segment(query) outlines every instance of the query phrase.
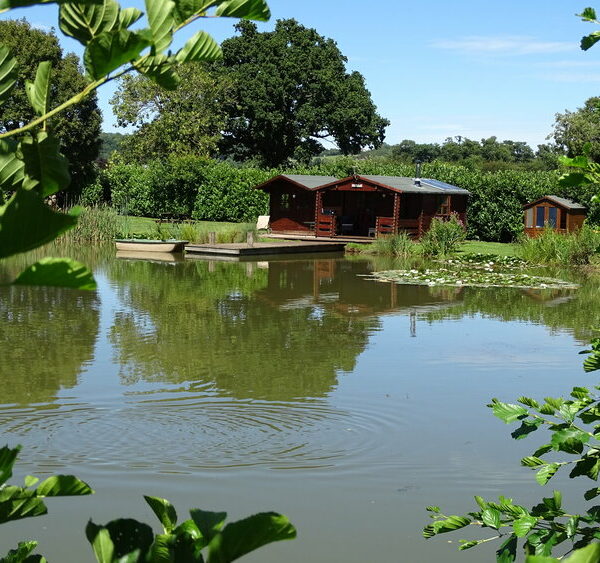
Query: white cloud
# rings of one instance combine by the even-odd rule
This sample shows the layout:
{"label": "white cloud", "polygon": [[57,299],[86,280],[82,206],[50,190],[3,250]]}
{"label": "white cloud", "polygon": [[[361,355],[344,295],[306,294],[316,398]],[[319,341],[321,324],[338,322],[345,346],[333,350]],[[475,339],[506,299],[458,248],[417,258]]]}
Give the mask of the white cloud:
{"label": "white cloud", "polygon": [[31,26],[32,28],[37,29],[41,31],[48,33],[54,30],[54,27],[39,23],[32,23]]}
{"label": "white cloud", "polygon": [[531,54],[543,54],[563,52],[575,49],[571,42],[555,42],[541,41],[531,37],[523,36],[470,36],[459,39],[451,39],[432,41],[431,46],[438,48],[457,51],[472,54],[522,55]]}

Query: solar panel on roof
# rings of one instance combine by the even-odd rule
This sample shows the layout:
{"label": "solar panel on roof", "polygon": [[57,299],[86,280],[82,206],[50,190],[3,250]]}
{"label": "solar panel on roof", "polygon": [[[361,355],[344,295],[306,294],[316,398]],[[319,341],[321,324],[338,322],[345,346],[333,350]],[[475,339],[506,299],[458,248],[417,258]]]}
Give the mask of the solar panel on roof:
{"label": "solar panel on roof", "polygon": [[431,179],[423,179],[422,181],[434,187],[445,190],[453,190],[460,189],[455,186],[437,180]]}

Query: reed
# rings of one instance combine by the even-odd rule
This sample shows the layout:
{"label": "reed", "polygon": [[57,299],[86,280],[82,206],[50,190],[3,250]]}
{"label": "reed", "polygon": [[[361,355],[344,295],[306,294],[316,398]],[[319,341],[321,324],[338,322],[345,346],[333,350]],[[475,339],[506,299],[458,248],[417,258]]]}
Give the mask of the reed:
{"label": "reed", "polygon": [[543,229],[539,236],[532,238],[524,236],[519,240],[517,251],[520,257],[530,263],[539,264],[585,265],[590,263],[600,248],[600,235],[585,223],[580,230],[569,233],[559,233],[550,228]]}
{"label": "reed", "polygon": [[120,224],[117,212],[112,208],[108,206],[92,206],[90,207],[84,207],[78,219],[77,225],[72,229],[63,234],[58,240],[59,242],[70,243],[96,243],[114,240],[118,235],[120,231]]}

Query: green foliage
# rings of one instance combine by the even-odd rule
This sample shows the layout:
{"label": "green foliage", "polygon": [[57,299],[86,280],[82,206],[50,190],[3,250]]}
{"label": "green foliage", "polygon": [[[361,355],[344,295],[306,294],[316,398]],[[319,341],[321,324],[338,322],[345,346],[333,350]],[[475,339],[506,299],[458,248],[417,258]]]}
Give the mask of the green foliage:
{"label": "green foliage", "polygon": [[221,146],[223,153],[237,160],[257,160],[269,167],[282,165],[292,158],[306,163],[323,149],[318,139],[333,137],[343,154],[360,152],[361,148],[379,146],[383,140],[385,128],[390,122],[378,115],[361,74],[357,72],[347,73],[345,66],[346,60],[333,40],[326,38],[290,19],[278,21],[273,32],[259,32],[254,24],[242,22],[235,27],[241,35],[223,41],[223,62],[215,71],[232,82],[234,91],[231,103],[226,104],[225,110],[228,117]]}
{"label": "green foliage", "polygon": [[184,65],[178,72],[182,79],[180,87],[172,91],[163,89],[147,76],[139,75],[126,75],[120,80],[119,87],[111,101],[119,126],[137,126],[136,132],[123,139],[120,149],[124,161],[145,163],[154,159],[163,160],[169,155],[192,155],[207,157],[214,154],[226,119],[223,105],[230,97],[230,82],[226,79],[221,80],[209,73],[201,63]]}
{"label": "green foliage", "polygon": [[394,256],[405,259],[415,256],[420,253],[420,247],[412,241],[406,233],[398,233],[400,234],[384,236],[376,239],[372,244],[359,246],[358,251],[370,254],[377,254],[390,256]]}
{"label": "green foliage", "polygon": [[66,258],[45,258],[30,266],[19,274],[13,283],[16,285],[35,285],[65,287],[82,290],[92,290],[96,289],[96,284],[91,271],[84,265],[77,261]]}
{"label": "green foliage", "polygon": [[[80,70],[78,58],[73,54],[63,54],[55,34],[31,27],[25,19],[0,21],[0,43],[13,55],[12,77],[15,87],[6,92],[10,95],[0,108],[0,131],[12,131],[19,128],[32,119],[70,99],[88,84]],[[67,115],[57,115],[48,120],[47,128],[59,142],[60,152],[64,154],[69,164],[72,179],[68,192],[64,192],[68,185],[61,186],[61,200],[72,198],[71,193],[78,194],[85,184],[92,180],[94,173],[93,163],[98,154],[101,117],[96,98],[93,94],[71,107]],[[11,83],[2,77],[2,70],[8,61],[0,67],[0,92]]]}
{"label": "green foliage", "polygon": [[464,226],[456,214],[452,214],[447,221],[436,218],[433,219],[428,230],[421,239],[421,246],[425,256],[434,257],[445,257],[455,253],[466,238],[466,231]]}
{"label": "green foliage", "polygon": [[[547,397],[541,402],[529,397],[520,397],[517,404],[509,404],[493,399],[489,405],[495,415],[507,424],[517,423],[521,425],[510,435],[515,439],[522,439],[541,429],[547,429],[550,435],[531,455],[523,458],[520,463],[536,472],[535,479],[541,485],[545,485],[562,467],[570,467],[570,478],[584,476],[597,482],[600,472],[600,438],[598,431],[600,416],[600,395],[596,386],[593,390],[583,387],[573,387],[569,398],[559,398]],[[509,536],[516,544],[517,538],[522,539],[525,555],[549,557],[557,546],[568,543],[571,549],[583,548],[589,545],[588,552],[593,552],[596,562],[598,556],[596,540],[600,532],[600,507],[592,506],[583,514],[572,514],[562,508],[562,494],[555,490],[551,497],[542,498],[542,502],[529,509],[514,503],[512,499],[501,496],[497,502],[487,501],[480,497],[475,497],[479,510],[462,517],[446,516],[438,510],[432,513],[433,523],[424,528],[423,534],[426,538],[471,524],[498,530],[499,534],[482,539],[464,542],[460,549],[467,549],[497,538]],[[592,340],[592,349],[583,352],[591,354],[584,366],[587,371],[599,369],[600,337]],[[569,454],[575,458],[562,461],[547,460],[545,456],[553,452]],[[584,499],[590,501],[600,494],[599,488],[592,488],[584,494]],[[504,561],[514,561],[517,553],[513,548],[510,554],[503,553]],[[456,526],[457,517],[466,520],[463,526]]]}
{"label": "green foliage", "polygon": [[98,563],[135,562],[156,562],[171,561],[195,563],[229,563],[258,548],[273,542],[295,538],[296,530],[285,516],[272,512],[256,514],[242,520],[224,525],[227,515],[223,512],[211,512],[194,509],[190,511],[191,518],[177,525],[177,514],[175,508],[166,499],[144,496],[146,501],[163,526],[163,532],[155,535],[150,526],[132,519],[122,519],[114,520],[102,526],[94,524],[90,519],[86,527],[86,535],[92,547]]}
{"label": "green foliage", "polygon": [[533,264],[549,264],[582,265],[589,264],[600,248],[600,235],[585,223],[582,228],[577,231],[566,233],[559,233],[550,228],[544,230],[535,238],[525,236],[521,238],[517,251],[520,257]]}
{"label": "green foliage", "polygon": [[114,209],[108,206],[102,205],[98,206],[90,206],[81,208],[81,212],[78,217],[77,225],[59,238],[62,242],[78,244],[83,243],[94,243],[110,241],[114,240],[120,231],[120,222],[119,217]]}

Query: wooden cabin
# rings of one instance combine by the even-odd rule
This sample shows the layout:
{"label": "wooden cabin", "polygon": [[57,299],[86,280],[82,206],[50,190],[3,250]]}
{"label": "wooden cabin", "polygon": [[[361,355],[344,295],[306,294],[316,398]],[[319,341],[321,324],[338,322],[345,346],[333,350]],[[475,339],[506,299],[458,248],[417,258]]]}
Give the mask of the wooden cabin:
{"label": "wooden cabin", "polygon": [[434,217],[448,219],[453,212],[465,223],[469,191],[432,179],[415,179],[406,177],[355,175],[342,179],[326,176],[294,175],[280,175],[258,186],[270,195],[270,227],[273,233],[326,237],[374,238],[403,231],[417,239],[427,230]]}
{"label": "wooden cabin", "polygon": [[585,220],[587,209],[582,205],[565,198],[549,195],[527,204],[523,206],[524,212],[524,218],[525,232],[528,236],[533,237],[537,236],[543,228],[548,227],[564,233],[573,231],[579,229]]}

